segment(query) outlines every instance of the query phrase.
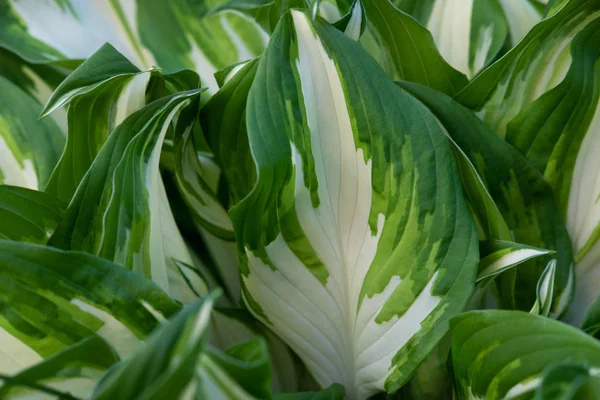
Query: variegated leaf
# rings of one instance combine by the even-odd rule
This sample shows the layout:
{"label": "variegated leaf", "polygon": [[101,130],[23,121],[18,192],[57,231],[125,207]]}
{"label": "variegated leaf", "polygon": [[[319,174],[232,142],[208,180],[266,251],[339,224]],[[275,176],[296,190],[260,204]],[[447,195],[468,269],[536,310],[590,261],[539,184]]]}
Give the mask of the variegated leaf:
{"label": "variegated leaf", "polygon": [[213,294],[192,304],[155,332],[147,341],[144,347],[139,348],[131,357],[112,368],[98,383],[90,398],[94,400],[131,399],[193,398],[195,392],[192,381],[196,366],[200,363],[200,359],[207,341],[207,334],[214,301],[216,296]]}
{"label": "variegated leaf", "polygon": [[[6,78],[18,86],[41,104],[46,104],[53,92],[71,71],[71,67],[67,66],[36,64],[29,63],[24,60],[15,54],[5,49],[0,46],[0,75]],[[60,111],[53,114],[53,118],[63,132],[66,132],[66,112]]]}
{"label": "variegated leaf", "polygon": [[86,59],[107,42],[111,44],[141,69],[151,66],[154,62],[147,50],[140,46],[137,18],[137,1],[132,0],[103,1],[99,2],[80,0],[8,0],[3,2],[0,14],[0,47],[5,47],[19,55],[26,60],[37,63],[50,62],[72,59]]}
{"label": "variegated leaf", "polygon": [[12,82],[0,75],[0,183],[9,185],[20,186],[32,189],[43,189],[49,180],[52,170],[58,161],[65,141],[65,137],[53,119],[37,120],[42,108],[37,101]]}
{"label": "variegated leaf", "polygon": [[59,251],[50,247],[0,240],[0,374],[12,374],[30,366],[96,333],[112,344],[121,356],[131,353],[145,336],[160,325],[161,321],[177,312],[181,308],[154,283],[103,259],[84,253]]}
{"label": "variegated leaf", "polygon": [[106,44],[95,53],[62,82],[50,99],[45,108],[44,114],[48,114],[68,104],[68,133],[66,147],[52,175],[46,191],[66,201],[70,201],[83,177],[90,167],[109,135],[125,118],[145,105],[146,97],[146,89],[151,75],[151,71],[141,72],[110,45]]}
{"label": "variegated leaf", "polygon": [[452,343],[452,363],[455,380],[455,388],[458,399],[484,399],[488,400],[533,398],[534,392],[542,382],[546,368],[565,361],[598,369],[600,365],[600,343],[590,336],[573,327],[551,319],[523,312],[490,310],[488,311],[474,311],[460,315],[451,321]]}
{"label": "variegated leaf", "polygon": [[416,2],[412,0],[395,0],[399,7],[415,16],[431,31],[442,56],[454,67],[465,74],[470,78],[474,76],[495,59],[502,49],[508,39],[511,46],[519,42],[534,25],[541,20],[543,13],[543,7],[531,0],[433,0]]}
{"label": "variegated leaf", "polygon": [[46,193],[20,187],[0,185],[0,224],[0,239],[4,239],[41,244],[45,243],[62,220],[67,204],[57,198]]}
{"label": "variegated leaf", "polygon": [[9,378],[0,378],[3,383],[0,387],[0,399],[17,399],[34,398],[38,400],[51,400],[55,399],[68,400],[88,397],[100,377],[113,365],[120,359],[111,346],[99,336],[91,336],[61,351]]}
{"label": "variegated leaf", "polygon": [[553,295],[554,283],[556,268],[556,260],[551,260],[538,280],[537,291],[537,298],[531,311],[530,312],[535,314],[539,314],[544,316],[548,316],[551,310],[553,301]]}
{"label": "variegated leaf", "polygon": [[417,101],[394,84],[358,44],[323,21],[311,22],[308,15],[294,10],[282,19],[261,59],[249,95],[246,116],[250,146],[257,170],[257,182],[251,192],[230,211],[241,250],[247,261],[243,268],[244,298],[256,316],[270,326],[298,353],[320,384],[343,383],[348,399],[363,399],[383,389],[392,392],[403,385],[445,332],[448,319],[463,308],[473,288],[477,255],[477,235],[463,198],[450,145],[434,117]]}
{"label": "variegated leaf", "polygon": [[452,95],[460,91],[468,82],[463,71],[459,72],[448,64],[437,49],[431,33],[411,16],[398,9],[388,0],[361,0],[365,7],[367,20],[367,30],[360,42],[371,54],[393,80],[404,80],[423,84]]}
{"label": "variegated leaf", "polygon": [[[190,68],[198,72],[204,85],[208,87],[208,95],[213,94],[219,88],[213,76],[216,71],[233,63],[254,58],[262,53],[269,37],[266,31],[253,19],[238,11],[227,10],[209,15],[202,18],[201,11],[206,11],[203,4],[194,4],[185,0],[176,0],[166,3],[161,0],[152,0],[144,2],[144,6],[138,9],[138,24],[142,42],[152,53],[161,67],[168,72],[173,72],[182,68]],[[215,5],[226,1],[217,1]]]}
{"label": "variegated leaf", "polygon": [[206,294],[206,287],[197,274],[182,270],[177,267],[177,260],[193,266],[193,261],[173,218],[159,170],[160,153],[165,136],[174,117],[187,106],[196,107],[200,89],[180,93],[155,101],[132,114],[121,123],[109,137],[82,180],[66,212],[65,217],[48,243],[63,249],[80,250],[101,256],[151,279],[172,296],[186,303],[194,301],[199,293]]}
{"label": "variegated leaf", "polygon": [[[474,114],[449,97],[424,86],[411,83],[401,83],[401,86],[408,90],[426,105],[437,117],[453,140],[467,156],[477,170],[478,175],[483,181],[511,233],[511,238],[501,237],[492,232],[504,232],[504,230],[492,230],[491,238],[554,251],[557,262],[552,315],[557,316],[564,314],[567,310],[573,294],[574,276],[571,244],[568,233],[554,198],[554,194],[545,178],[514,148],[500,139]],[[500,276],[497,282],[500,286],[501,303],[503,307],[529,310],[536,299],[537,283],[551,257],[541,255],[532,259],[517,269],[511,269]],[[477,215],[488,208],[479,206],[474,210]],[[491,214],[492,222],[497,219]],[[470,205],[478,205],[472,201]]]}
{"label": "variegated leaf", "polygon": [[224,352],[211,348],[208,342],[210,317],[215,297],[214,293],[186,308],[178,315],[158,330],[149,338],[144,347],[139,349],[133,356],[112,368],[100,381],[92,394],[91,399],[148,399],[185,398],[246,400],[270,398],[270,365],[264,341],[259,339],[238,344]]}

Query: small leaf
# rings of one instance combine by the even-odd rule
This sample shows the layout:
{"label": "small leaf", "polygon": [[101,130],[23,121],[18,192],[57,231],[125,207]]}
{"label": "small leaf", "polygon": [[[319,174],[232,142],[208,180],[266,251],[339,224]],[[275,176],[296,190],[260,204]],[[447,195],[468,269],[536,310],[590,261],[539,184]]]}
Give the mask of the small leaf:
{"label": "small leaf", "polygon": [[[554,251],[524,245],[512,242],[492,240],[480,243],[480,259],[477,281],[483,280],[499,274],[524,262],[533,258],[555,253]],[[554,260],[552,270],[554,271],[556,263]],[[542,275],[541,280],[545,275],[545,271]],[[554,274],[552,271],[552,284]]]}
{"label": "small leaf", "polygon": [[542,274],[539,279],[536,292],[537,294],[537,298],[531,311],[530,312],[534,314],[539,314],[544,316],[548,316],[550,312],[553,300],[553,294],[556,265],[556,260],[551,260]]}

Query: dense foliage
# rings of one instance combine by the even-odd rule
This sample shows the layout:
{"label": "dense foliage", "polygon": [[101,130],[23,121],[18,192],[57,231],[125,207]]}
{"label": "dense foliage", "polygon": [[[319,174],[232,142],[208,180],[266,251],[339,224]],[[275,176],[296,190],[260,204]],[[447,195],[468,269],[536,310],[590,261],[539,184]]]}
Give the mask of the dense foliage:
{"label": "dense foliage", "polygon": [[600,399],[600,165],[600,0],[0,0],[0,399],[266,399],[285,400],[446,399]]}

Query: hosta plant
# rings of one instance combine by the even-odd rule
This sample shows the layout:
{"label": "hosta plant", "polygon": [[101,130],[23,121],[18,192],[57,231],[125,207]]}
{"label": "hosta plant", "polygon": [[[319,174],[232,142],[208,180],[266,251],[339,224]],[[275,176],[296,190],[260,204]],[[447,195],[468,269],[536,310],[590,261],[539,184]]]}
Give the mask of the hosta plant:
{"label": "hosta plant", "polygon": [[109,0],[0,0],[0,399],[330,399],[591,399],[600,397],[600,81],[600,0]]}

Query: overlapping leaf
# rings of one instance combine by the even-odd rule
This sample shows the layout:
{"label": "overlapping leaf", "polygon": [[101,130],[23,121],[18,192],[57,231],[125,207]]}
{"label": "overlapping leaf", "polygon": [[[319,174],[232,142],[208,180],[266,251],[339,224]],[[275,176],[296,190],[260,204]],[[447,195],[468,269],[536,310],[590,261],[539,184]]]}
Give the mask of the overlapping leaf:
{"label": "overlapping leaf", "polygon": [[493,129],[495,133],[519,149],[544,176],[554,190],[559,207],[573,241],[578,284],[570,318],[579,324],[587,307],[599,295],[596,290],[600,261],[600,243],[598,237],[600,222],[598,199],[600,188],[597,178],[600,164],[593,151],[599,144],[598,124],[600,120],[599,94],[600,84],[597,62],[600,55],[600,2],[572,0],[550,17],[535,27],[519,45],[470,84],[458,97],[465,104],[482,109],[480,115]]}
{"label": "overlapping leaf", "polygon": [[168,293],[184,302],[192,302],[199,293],[206,293],[206,288],[199,276],[190,270],[179,269],[177,261],[193,266],[193,261],[173,219],[159,171],[160,152],[166,134],[172,120],[185,106],[196,104],[200,91],[194,90],[180,93],[155,101],[132,114],[110,135],[81,182],[65,214],[64,219],[50,240],[50,244],[59,248],[85,251],[111,260],[153,280]]}
{"label": "overlapping leaf", "polygon": [[393,80],[404,80],[423,84],[452,95],[461,90],[468,82],[467,78],[449,65],[439,53],[432,36],[425,28],[409,15],[399,10],[392,5],[389,0],[380,1],[376,0],[362,0],[366,11],[367,19],[367,32],[360,42],[379,63]]}
{"label": "overlapping leaf", "polygon": [[[566,311],[573,294],[572,250],[568,234],[553,197],[553,192],[541,175],[518,151],[498,138],[472,113],[447,96],[420,85],[405,83],[401,84],[426,104],[444,126],[447,132],[472,162],[511,231],[513,241],[527,245],[555,251],[557,259],[553,315],[561,315]],[[548,257],[538,257],[533,261],[521,266],[500,277],[500,291],[504,307],[529,310],[536,300],[537,283],[549,260]],[[510,240],[497,237],[492,236],[493,239]],[[481,214],[485,209],[475,210]]]}
{"label": "overlapping leaf", "polygon": [[541,20],[544,8],[533,0],[470,0],[459,2],[448,0],[431,0],[425,1],[395,0],[399,8],[410,13],[429,29],[442,56],[455,68],[464,73],[469,77],[473,77],[496,58],[507,41],[511,47],[519,42],[534,25]]}

